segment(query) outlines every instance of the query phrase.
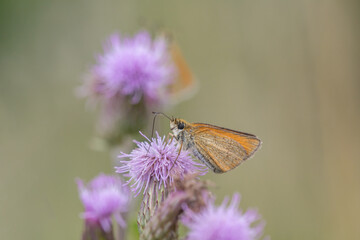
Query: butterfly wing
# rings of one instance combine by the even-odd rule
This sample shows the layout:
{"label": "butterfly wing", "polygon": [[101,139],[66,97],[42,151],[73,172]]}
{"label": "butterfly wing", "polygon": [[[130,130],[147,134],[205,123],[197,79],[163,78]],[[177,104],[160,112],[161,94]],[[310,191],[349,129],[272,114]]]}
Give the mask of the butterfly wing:
{"label": "butterfly wing", "polygon": [[174,82],[170,85],[169,90],[171,98],[174,102],[178,102],[189,98],[193,96],[197,89],[197,82],[184,58],[178,45],[173,41],[169,49],[171,54],[172,59],[176,68],[177,73],[177,77]]}
{"label": "butterfly wing", "polygon": [[262,141],[254,135],[223,128],[208,124],[194,123],[191,134],[193,137],[194,144],[193,153],[197,157],[216,173],[224,173],[234,168],[253,155],[260,146]]}

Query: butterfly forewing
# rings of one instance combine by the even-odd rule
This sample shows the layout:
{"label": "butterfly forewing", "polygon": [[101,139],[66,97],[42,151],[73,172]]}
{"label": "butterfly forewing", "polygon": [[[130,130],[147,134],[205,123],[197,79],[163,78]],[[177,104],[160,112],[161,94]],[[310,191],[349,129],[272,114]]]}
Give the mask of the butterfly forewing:
{"label": "butterfly forewing", "polygon": [[245,160],[254,154],[261,144],[261,141],[256,136],[249,134],[207,124],[196,123],[192,125],[191,134],[193,137],[195,148],[194,154],[203,161],[208,163],[209,167],[214,171],[219,173],[226,172],[234,168],[240,164]]}

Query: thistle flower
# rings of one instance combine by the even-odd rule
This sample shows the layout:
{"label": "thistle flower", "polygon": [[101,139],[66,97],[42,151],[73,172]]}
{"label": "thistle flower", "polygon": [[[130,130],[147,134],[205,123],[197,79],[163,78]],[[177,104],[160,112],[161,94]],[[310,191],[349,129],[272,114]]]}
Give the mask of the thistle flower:
{"label": "thistle flower", "polygon": [[130,192],[123,184],[120,178],[115,176],[100,174],[86,185],[85,185],[81,179],[77,180],[77,184],[78,186],[80,199],[84,206],[84,211],[80,216],[85,219],[86,225],[95,226],[95,227],[100,226],[104,232],[108,232],[112,230],[112,215],[120,226],[125,227],[126,223],[122,216],[124,214],[128,211],[130,200]]}
{"label": "thistle flower", "polygon": [[118,173],[122,173],[129,178],[127,182],[128,184],[132,183],[131,188],[134,193],[135,191],[136,197],[143,189],[143,198],[140,210],[138,216],[138,223],[140,230],[143,230],[147,223],[154,214],[158,207],[166,198],[169,192],[170,186],[173,182],[175,178],[183,178],[185,174],[192,174],[197,173],[204,174],[206,170],[205,166],[199,163],[194,162],[187,151],[183,150],[179,153],[179,150],[175,141],[165,141],[165,136],[161,138],[157,132],[156,135],[157,137],[150,140],[140,132],[140,134],[148,141],[142,142],[133,141],[137,144],[137,148],[133,150],[130,154],[121,153],[119,156],[120,159],[125,158],[131,159],[119,161],[122,166],[116,168]]}
{"label": "thistle flower", "polygon": [[260,221],[261,217],[255,210],[249,210],[243,213],[242,211],[238,209],[240,198],[240,194],[234,194],[231,202],[227,208],[228,199],[225,199],[219,207],[216,207],[213,202],[210,202],[207,207],[203,211],[196,213],[190,210],[186,210],[186,218],[182,218],[183,222],[190,230],[187,237],[187,240],[253,240],[260,239],[265,225],[264,221]]}
{"label": "thistle flower", "polygon": [[144,195],[150,188],[150,183],[153,181],[157,189],[163,188],[169,188],[175,177],[182,177],[186,174],[190,174],[199,173],[204,174],[206,170],[205,166],[200,163],[194,162],[190,156],[188,151],[184,150],[179,151],[178,147],[175,141],[165,141],[165,136],[161,138],[156,131],[156,137],[151,140],[140,132],[140,134],[148,141],[142,142],[133,141],[137,144],[137,148],[133,150],[130,154],[122,153],[118,156],[120,159],[127,158],[131,159],[119,161],[122,166],[116,168],[116,172],[124,174],[124,176],[129,177],[128,183],[133,183],[130,188],[135,192],[136,196],[144,189]]}
{"label": "thistle flower", "polygon": [[79,95],[88,98],[91,105],[100,104],[100,117],[98,125],[98,130],[100,134],[110,142],[121,142],[123,135],[134,133],[145,126],[149,109],[159,108],[164,103],[168,102],[168,87],[175,77],[174,70],[175,68],[168,49],[168,43],[164,37],[159,37],[152,41],[150,34],[144,31],[137,34],[132,38],[126,37],[122,37],[118,34],[111,35],[104,46],[104,53],[97,56],[97,63],[91,70],[90,76],[85,79],[83,85],[79,90]]}
{"label": "thistle flower", "polygon": [[97,96],[99,94],[109,99],[115,96],[129,97],[131,100],[131,104],[135,104],[139,103],[140,99],[144,98],[146,102],[158,102],[162,100],[167,86],[171,83],[173,76],[173,67],[170,61],[170,56],[168,52],[168,47],[165,38],[159,37],[152,42],[151,37],[148,32],[139,32],[133,39],[127,38],[120,38],[120,36],[115,34],[111,36],[105,45],[104,50],[104,54],[97,57],[98,64],[94,66],[93,73],[99,78],[99,83],[95,85],[94,92]]}
{"label": "thistle flower", "polygon": [[161,239],[165,240],[169,239],[173,240],[178,238],[177,228],[178,230],[178,221],[185,208],[187,211],[198,212],[204,208],[211,197],[211,194],[207,188],[209,184],[207,181],[202,181],[195,175],[187,175],[183,178],[175,178],[172,187],[173,190],[165,200],[158,208],[146,226],[140,237],[141,240]]}

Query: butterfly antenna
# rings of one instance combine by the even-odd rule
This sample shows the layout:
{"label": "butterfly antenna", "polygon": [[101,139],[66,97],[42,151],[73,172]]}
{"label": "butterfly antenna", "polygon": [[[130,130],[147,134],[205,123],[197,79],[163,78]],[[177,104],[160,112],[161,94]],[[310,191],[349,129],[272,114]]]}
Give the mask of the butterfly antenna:
{"label": "butterfly antenna", "polygon": [[162,115],[169,119],[171,121],[174,119],[172,118],[171,118],[162,112],[152,112],[154,115],[152,126],[151,140],[153,138],[155,123],[156,118],[158,115]]}
{"label": "butterfly antenna", "polygon": [[159,115],[159,114],[164,116],[170,120],[171,122],[172,120],[173,119],[169,117],[169,116],[162,112],[152,112],[153,114],[158,115]]}

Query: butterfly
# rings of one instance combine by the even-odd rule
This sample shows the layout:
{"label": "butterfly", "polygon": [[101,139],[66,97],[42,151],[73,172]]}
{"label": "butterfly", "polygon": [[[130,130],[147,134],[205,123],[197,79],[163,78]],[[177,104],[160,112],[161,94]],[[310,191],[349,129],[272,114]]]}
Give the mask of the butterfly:
{"label": "butterfly", "polygon": [[176,118],[171,118],[160,112],[154,114],[161,114],[167,117],[170,121],[170,128],[173,133],[174,138],[180,143],[180,149],[190,150],[194,156],[204,163],[209,168],[216,173],[224,173],[233,169],[252,156],[260,148],[262,141],[254,135],[209,124],[201,123],[190,123],[182,119]]}

